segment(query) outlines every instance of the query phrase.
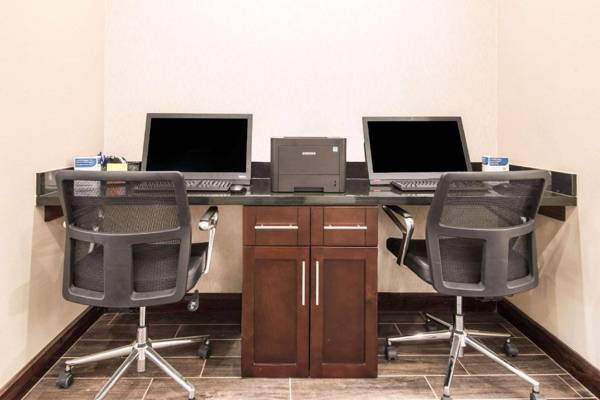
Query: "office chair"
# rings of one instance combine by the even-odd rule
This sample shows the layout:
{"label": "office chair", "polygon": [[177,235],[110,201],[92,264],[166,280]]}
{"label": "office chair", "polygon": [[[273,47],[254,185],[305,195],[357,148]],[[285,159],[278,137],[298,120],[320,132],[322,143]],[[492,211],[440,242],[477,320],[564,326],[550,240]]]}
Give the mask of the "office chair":
{"label": "office chair", "polygon": [[[442,294],[456,296],[456,310],[452,324],[427,313],[426,332],[408,336],[386,338],[385,354],[387,359],[396,359],[396,351],[392,344],[428,340],[451,340],[450,356],[443,388],[442,400],[451,400],[450,388],[457,359],[462,356],[464,347],[470,346],[526,381],[532,386],[530,400],[541,400],[540,383],[498,356],[476,337],[507,337],[504,350],[508,356],[516,356],[518,351],[507,334],[465,329],[462,308],[463,296],[492,300],[528,290],[538,286],[538,277],[535,240],[535,218],[549,173],[542,171],[531,170],[514,172],[485,172],[447,173],[440,178],[428,216],[426,228],[426,240],[411,240],[415,222],[409,213],[397,206],[385,206],[384,210],[403,234],[402,238],[388,238],[387,247],[397,258],[397,264],[406,266]],[[444,330],[433,330],[434,322],[443,326]]]}
{"label": "office chair", "polygon": [[[190,400],[195,398],[195,387],[156,352],[162,348],[199,343],[198,354],[201,358],[208,358],[210,351],[208,336],[196,336],[152,341],[147,334],[146,307],[180,302],[196,284],[202,275],[208,273],[218,218],[218,208],[210,207],[199,222],[198,228],[209,233],[209,243],[191,243],[190,214],[183,175],[178,172],[112,172],[60,171],[56,175],[61,203],[65,218],[66,235],[63,286],[63,297],[69,301],[98,307],[117,308],[139,308],[139,322],[136,339],[129,345],[95,354],[67,360],[64,371],[58,376],[57,385],[61,388],[68,388],[73,380],[73,367],[88,363],[127,356],[121,365],[94,398],[102,400],[133,363],[137,361],[137,372],[144,372],[147,358],[186,390]],[[198,292],[188,296],[188,309],[194,311],[198,306]]]}

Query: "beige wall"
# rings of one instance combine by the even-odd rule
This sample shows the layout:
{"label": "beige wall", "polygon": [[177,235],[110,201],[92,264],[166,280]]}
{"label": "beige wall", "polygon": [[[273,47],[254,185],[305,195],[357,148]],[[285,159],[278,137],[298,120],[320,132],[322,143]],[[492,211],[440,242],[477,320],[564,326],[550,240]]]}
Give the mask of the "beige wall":
{"label": "beige wall", "polygon": [[[138,1],[108,0],[106,13],[104,150],[135,160],[141,159],[146,112],[246,112],[254,114],[253,160],[269,160],[269,138],[275,136],[310,135],[342,136],[348,138],[348,160],[364,160],[361,117],[365,115],[462,115],[473,160],[478,160],[483,153],[496,152],[497,74],[496,1],[327,1],[196,1],[169,2],[162,0]],[[241,291],[242,252],[240,231],[241,207],[221,207],[222,213],[213,270],[198,286],[203,291]],[[380,251],[380,291],[419,291],[432,289],[405,268],[400,268],[386,251]],[[385,216],[380,214],[380,249],[385,249],[385,238],[396,232]],[[198,218],[204,208],[198,207],[194,214]]]}
{"label": "beige wall", "polygon": [[598,241],[600,234],[600,189],[597,184],[600,173],[600,138],[597,133],[600,122],[600,32],[598,25],[600,18],[600,3],[596,0],[581,0],[574,3],[557,0],[499,1],[499,68],[498,135],[499,151],[511,157],[511,162],[578,173],[578,207],[569,210],[567,223],[562,223],[541,217],[538,227],[541,281],[537,289],[515,297],[511,301],[600,369],[600,342],[598,334],[600,330],[600,248]]}
{"label": "beige wall", "polygon": [[0,388],[6,382],[82,311],[83,307],[64,301],[61,292],[63,231],[59,221],[44,223],[42,209],[35,207],[35,172],[68,165],[75,154],[92,154],[101,150],[103,117],[103,54],[104,6],[100,0],[70,0],[38,1],[13,0],[2,1],[0,15],[0,130],[0,166],[4,181],[0,188],[2,203],[0,230],[0,338],[1,347]]}
{"label": "beige wall", "polygon": [[496,1],[451,0],[370,1],[364,0],[289,0],[221,1],[107,0],[106,26],[105,125],[105,150],[139,160],[141,156],[146,112],[245,112],[254,114],[253,160],[270,160],[269,137],[301,135],[340,136],[348,138],[348,160],[364,160],[361,117],[367,115],[462,115],[473,159],[496,150],[497,101]]}

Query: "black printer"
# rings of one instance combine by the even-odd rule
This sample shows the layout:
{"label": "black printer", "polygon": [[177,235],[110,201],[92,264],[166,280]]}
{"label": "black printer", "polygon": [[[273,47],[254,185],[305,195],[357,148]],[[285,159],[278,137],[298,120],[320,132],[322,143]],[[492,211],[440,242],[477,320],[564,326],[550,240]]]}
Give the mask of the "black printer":
{"label": "black printer", "polygon": [[345,192],[346,163],[346,138],[308,137],[284,137],[284,138],[271,138],[271,179],[273,192]]}

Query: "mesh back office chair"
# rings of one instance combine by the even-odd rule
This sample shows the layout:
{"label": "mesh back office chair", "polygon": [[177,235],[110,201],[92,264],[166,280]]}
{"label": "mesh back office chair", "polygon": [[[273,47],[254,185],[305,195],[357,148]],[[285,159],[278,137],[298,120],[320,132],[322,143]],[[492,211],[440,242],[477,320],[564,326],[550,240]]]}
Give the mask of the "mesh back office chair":
{"label": "mesh back office chair", "polygon": [[[440,293],[457,297],[455,322],[451,324],[427,313],[427,332],[409,336],[388,338],[386,342],[386,358],[395,360],[396,354],[393,343],[441,339],[452,340],[449,363],[443,390],[442,400],[450,399],[450,387],[457,359],[462,356],[463,348],[469,345],[528,382],[532,385],[531,400],[542,399],[538,382],[498,356],[474,337],[507,337],[504,348],[508,356],[516,356],[518,351],[510,341],[510,334],[477,331],[464,328],[462,308],[462,296],[474,297],[484,299],[494,299],[528,290],[538,286],[538,277],[534,230],[535,218],[549,173],[542,171],[521,171],[494,173],[447,173],[441,177],[428,216],[426,230],[426,240],[411,240],[414,222],[410,214],[396,206],[385,206],[384,210],[403,233],[403,239],[389,238],[386,247],[398,257],[397,263],[408,267],[422,279],[433,286]],[[434,331],[435,323],[445,326],[445,330]]]}
{"label": "mesh back office chair", "polygon": [[[144,372],[146,357],[188,391],[189,400],[195,397],[195,388],[157,353],[156,349],[195,343],[199,344],[199,355],[206,359],[210,350],[207,336],[201,336],[151,341],[147,336],[145,307],[179,302],[195,285],[203,274],[208,273],[218,214],[217,207],[211,207],[200,220],[199,229],[209,232],[209,243],[191,243],[190,215],[183,176],[180,172],[103,172],[61,171],[56,175],[61,203],[65,217],[66,233],[63,292],[64,298],[73,302],[100,307],[121,308],[139,307],[139,323],[136,340],[130,345],[87,356],[67,360],[65,370],[58,378],[57,385],[65,389],[73,381],[72,366],[124,356],[128,357],[97,394],[95,399],[103,399],[130,366],[137,360],[137,372]],[[187,308],[194,311],[198,305],[196,292]]]}

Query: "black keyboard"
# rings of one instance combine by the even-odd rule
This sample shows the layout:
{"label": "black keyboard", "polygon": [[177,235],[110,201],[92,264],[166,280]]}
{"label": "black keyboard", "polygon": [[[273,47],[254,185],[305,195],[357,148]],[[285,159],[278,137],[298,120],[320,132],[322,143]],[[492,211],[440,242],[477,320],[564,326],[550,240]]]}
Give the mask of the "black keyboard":
{"label": "black keyboard", "polygon": [[[231,186],[231,182],[224,180],[214,180],[192,179],[186,179],[185,182],[186,190],[189,191],[212,192],[228,192]],[[173,191],[174,189],[171,182],[155,181],[146,181],[135,186],[136,191],[141,192]]]}
{"label": "black keyboard", "polygon": [[228,192],[231,186],[231,182],[224,180],[216,180],[194,179],[185,179],[186,187],[187,191],[213,192]]}
{"label": "black keyboard", "polygon": [[439,180],[437,179],[408,179],[406,180],[399,180],[391,182],[392,186],[402,191],[411,191],[415,192],[422,191],[435,191]]}
{"label": "black keyboard", "polygon": [[[411,180],[406,180],[391,181],[392,186],[402,191],[411,192],[435,191],[439,180],[437,179],[419,179]],[[452,187],[452,190],[481,192],[482,191],[488,191],[491,187],[484,182],[474,181],[465,182],[461,181],[455,181]]]}

